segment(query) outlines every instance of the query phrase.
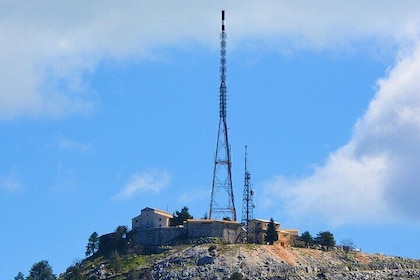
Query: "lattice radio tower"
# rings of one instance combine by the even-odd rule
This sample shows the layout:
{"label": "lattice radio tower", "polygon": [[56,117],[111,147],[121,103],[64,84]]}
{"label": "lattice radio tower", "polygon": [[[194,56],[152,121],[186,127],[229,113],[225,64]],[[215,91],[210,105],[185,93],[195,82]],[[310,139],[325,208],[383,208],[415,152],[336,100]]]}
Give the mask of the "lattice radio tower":
{"label": "lattice radio tower", "polygon": [[232,184],[231,165],[231,156],[228,138],[228,131],[226,117],[227,96],[226,79],[226,37],[224,21],[226,12],[222,11],[222,28],[220,38],[221,38],[220,63],[221,63],[220,70],[220,99],[219,103],[220,109],[219,116],[220,114],[215,159],[212,186],[210,208],[209,215],[209,219],[215,219],[228,218],[233,221],[236,221],[236,211],[234,203],[234,197]]}
{"label": "lattice radio tower", "polygon": [[241,224],[245,226],[246,227],[248,227],[248,222],[253,219],[253,210],[255,206],[253,202],[253,198],[254,192],[252,189],[251,179],[251,175],[249,171],[248,172],[247,159],[247,146],[245,146],[245,163],[244,184],[243,196],[242,211]]}

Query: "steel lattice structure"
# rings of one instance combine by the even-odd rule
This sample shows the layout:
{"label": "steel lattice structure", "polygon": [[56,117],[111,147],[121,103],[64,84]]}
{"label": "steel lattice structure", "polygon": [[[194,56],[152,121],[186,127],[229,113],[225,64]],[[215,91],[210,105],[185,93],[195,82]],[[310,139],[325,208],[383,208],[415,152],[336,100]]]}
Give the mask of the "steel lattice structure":
{"label": "steel lattice structure", "polygon": [[245,226],[247,229],[248,225],[248,222],[253,219],[253,210],[254,206],[253,199],[254,192],[252,189],[251,179],[251,175],[249,171],[248,172],[247,161],[247,146],[245,146],[245,163],[244,184],[243,196],[242,211],[241,224]]}
{"label": "steel lattice structure", "polygon": [[226,80],[226,35],[224,22],[225,18],[225,12],[222,10],[222,29],[220,39],[221,37],[220,64],[221,62],[220,71],[220,97],[219,104],[220,108],[219,117],[219,124],[213,175],[209,219],[223,219],[228,218],[233,221],[236,221],[236,211],[234,203],[234,197],[232,183],[231,164],[231,158],[230,147],[228,137],[228,130],[226,118],[227,95]]}

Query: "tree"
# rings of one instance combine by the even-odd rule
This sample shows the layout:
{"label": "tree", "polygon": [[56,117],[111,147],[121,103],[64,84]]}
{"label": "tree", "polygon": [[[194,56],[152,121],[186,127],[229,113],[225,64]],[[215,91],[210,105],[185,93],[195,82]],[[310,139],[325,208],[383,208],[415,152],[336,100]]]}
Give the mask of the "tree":
{"label": "tree", "polygon": [[312,236],[309,232],[310,231],[304,231],[306,232],[302,233],[301,238],[305,243],[305,246],[308,246],[313,245],[314,241],[313,237]]}
{"label": "tree", "polygon": [[327,247],[327,249],[333,248],[336,245],[333,234],[332,233],[328,231],[323,231],[325,232],[320,232],[318,233],[316,239],[315,237],[315,242],[320,245],[323,246]]}
{"label": "tree", "polygon": [[227,221],[231,221],[231,218],[227,216],[226,216],[222,218],[222,220]]}
{"label": "tree", "polygon": [[116,228],[115,233],[117,233],[120,238],[125,238],[129,231],[127,226],[123,225],[121,225]]}
{"label": "tree", "polygon": [[173,213],[173,218],[171,221],[171,226],[183,225],[184,221],[187,221],[187,219],[193,219],[193,217],[189,212],[189,208],[185,206],[180,210],[182,211],[176,211],[174,215]]}
{"label": "tree", "polygon": [[112,253],[118,252],[120,254],[125,254],[129,248],[130,240],[131,237],[129,232],[127,232],[128,228],[125,226],[119,226],[115,232],[107,234],[100,236],[99,241],[99,248],[97,252],[99,255],[103,255],[108,257],[112,255]]}
{"label": "tree", "polygon": [[273,245],[275,241],[279,240],[278,239],[278,235],[275,224],[273,218],[271,218],[270,221],[267,226],[267,230],[265,230],[265,235],[264,239],[268,244]]}
{"label": "tree", "polygon": [[341,244],[343,248],[344,253],[345,251],[346,258],[347,258],[349,251],[350,251],[355,248],[355,246],[354,242],[350,239],[344,239],[346,240],[342,240],[341,243]]}
{"label": "tree", "polygon": [[205,220],[209,219],[208,214],[206,211],[201,219],[204,220]]}
{"label": "tree", "polygon": [[98,251],[99,247],[99,238],[97,232],[93,232],[90,236],[88,242],[87,247],[86,245],[86,250],[85,255],[88,256],[95,254]]}
{"label": "tree", "polygon": [[44,260],[34,264],[29,272],[29,277],[28,275],[27,280],[54,280],[57,278],[56,277],[53,273],[52,268],[46,260]]}
{"label": "tree", "polygon": [[14,280],[25,280],[24,274],[21,272],[19,272],[15,278],[14,276]]}
{"label": "tree", "polygon": [[79,263],[75,263],[75,264],[67,268],[65,273],[61,274],[59,279],[62,280],[81,280],[87,278],[83,276],[83,272],[81,268]]}

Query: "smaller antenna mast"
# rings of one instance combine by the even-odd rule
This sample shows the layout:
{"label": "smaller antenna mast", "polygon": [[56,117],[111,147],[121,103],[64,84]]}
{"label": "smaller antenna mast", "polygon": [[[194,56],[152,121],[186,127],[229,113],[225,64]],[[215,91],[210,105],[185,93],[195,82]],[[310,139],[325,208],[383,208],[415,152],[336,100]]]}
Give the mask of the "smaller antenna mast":
{"label": "smaller antenna mast", "polygon": [[254,206],[253,201],[254,190],[252,190],[251,178],[251,174],[248,170],[247,161],[247,146],[245,146],[245,163],[244,184],[243,200],[242,209],[242,213],[241,224],[246,227],[248,227],[248,225],[249,221],[253,219],[253,210]]}

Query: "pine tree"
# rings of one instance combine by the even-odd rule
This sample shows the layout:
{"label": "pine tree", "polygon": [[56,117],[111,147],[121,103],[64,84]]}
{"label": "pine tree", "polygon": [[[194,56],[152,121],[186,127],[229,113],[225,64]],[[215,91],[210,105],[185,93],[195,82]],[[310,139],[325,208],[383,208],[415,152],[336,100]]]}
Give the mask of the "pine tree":
{"label": "pine tree", "polygon": [[20,271],[14,279],[17,280],[25,280],[24,274],[21,272]]}
{"label": "pine tree", "polygon": [[90,236],[88,242],[87,247],[86,245],[86,250],[85,255],[88,256],[95,254],[98,251],[99,247],[99,238],[97,233],[95,232],[93,232]]}
{"label": "pine tree", "polygon": [[28,275],[27,280],[54,280],[57,278],[56,277],[53,273],[52,268],[46,260],[44,260],[34,264],[29,272],[29,277]]}
{"label": "pine tree", "polygon": [[279,240],[278,239],[278,235],[275,224],[273,218],[271,218],[270,221],[267,226],[267,230],[265,231],[265,235],[264,239],[268,244],[273,245],[275,241]]}
{"label": "pine tree", "polygon": [[319,232],[316,237],[315,240],[316,243],[322,246],[324,246],[328,249],[335,247],[336,243],[334,237],[332,233],[328,231],[323,231],[325,232]]}
{"label": "pine tree", "polygon": [[182,211],[176,211],[174,215],[173,214],[173,218],[171,221],[171,226],[183,225],[184,221],[187,221],[187,219],[193,219],[193,217],[189,212],[189,208],[185,206],[180,210]]}
{"label": "pine tree", "polygon": [[305,246],[309,246],[313,245],[314,241],[314,240],[312,236],[309,232],[310,231],[306,231],[301,235],[301,239],[305,242]]}

